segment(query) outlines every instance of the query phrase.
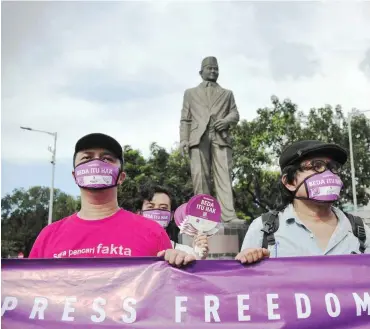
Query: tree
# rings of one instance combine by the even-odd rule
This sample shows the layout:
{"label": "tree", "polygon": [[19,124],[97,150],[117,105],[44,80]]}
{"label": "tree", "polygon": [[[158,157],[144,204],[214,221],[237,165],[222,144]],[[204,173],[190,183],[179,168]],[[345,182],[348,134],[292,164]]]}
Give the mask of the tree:
{"label": "tree", "polygon": [[[279,174],[278,159],[285,146],[299,140],[312,139],[338,144],[349,149],[348,134],[348,124],[340,106],[333,108],[329,106],[310,110],[308,116],[298,110],[298,107],[289,100],[279,101],[277,97],[272,96],[272,108],[257,109],[258,117],[249,122],[245,120],[240,123],[233,132],[234,145],[234,181],[237,209],[245,213],[255,211],[259,213],[266,211],[277,199],[276,183]],[[365,191],[370,185],[370,120],[363,115],[353,118],[352,124],[355,165],[357,182],[357,198],[360,205],[368,204],[370,195]],[[342,178],[345,186],[340,203],[340,205],[352,200],[350,164],[349,160],[343,169]]]}
{"label": "tree", "polygon": [[[243,120],[232,130],[233,147],[233,191],[237,216],[249,221],[274,207],[278,194],[277,184],[280,174],[278,159],[285,146],[299,140],[312,139],[336,143],[349,149],[348,134],[348,123],[340,106],[335,107],[327,106],[311,109],[307,115],[298,109],[297,105],[288,100],[280,102],[277,96],[272,96],[272,106],[258,109],[256,118],[250,121]],[[193,194],[189,158],[181,155],[178,149],[168,151],[153,142],[150,146],[150,155],[146,160],[139,150],[132,149],[128,144],[123,147],[124,159],[124,169],[127,176],[125,181],[118,189],[119,206],[135,212],[141,207],[139,195],[140,187],[145,184],[151,182],[170,188],[174,195],[174,208],[188,201]],[[13,255],[21,251],[27,256],[37,235],[47,223],[49,195],[49,187],[34,187],[28,190],[18,189],[2,198],[2,256]],[[370,185],[370,120],[363,115],[352,118],[352,131],[357,187],[358,205],[368,204],[370,196],[366,190]],[[67,216],[79,209],[80,201],[56,189],[54,199],[54,219],[59,219]],[[345,186],[340,204],[352,201],[352,196],[350,165],[348,161],[343,169],[342,178]]]}
{"label": "tree", "polygon": [[[281,102],[273,95],[272,99],[272,106],[258,109],[256,118],[251,121],[244,120],[232,130],[233,146],[233,190],[237,214],[239,218],[250,220],[274,207],[278,196],[277,183],[279,179],[280,171],[278,164],[279,156],[286,145],[298,140],[309,139],[317,139],[322,141],[336,143],[348,149],[348,125],[339,106],[333,108],[329,106],[311,109],[307,116],[299,110],[297,105],[287,99]],[[168,187],[173,191],[176,205],[180,205],[190,199],[193,194],[189,158],[182,157],[178,149],[169,151],[153,142],[150,147],[151,152],[149,158],[145,159],[138,150],[134,150],[129,146],[124,146],[125,168],[127,179],[119,189],[120,204],[130,210],[136,210],[140,208],[138,193],[141,185],[149,182],[153,182]],[[368,204],[369,196],[365,188],[370,186],[370,159],[369,155],[370,135],[370,122],[363,116],[353,118],[352,125],[354,143],[358,204]],[[344,167],[343,179],[345,186],[340,204],[352,200],[350,167],[349,163]]]}
{"label": "tree", "polygon": [[247,219],[252,219],[265,212],[273,208],[278,195],[277,184],[279,173],[278,160],[281,152],[288,142],[294,141],[302,138],[302,134],[300,120],[302,113],[298,112],[297,105],[293,104],[289,99],[281,103],[276,96],[272,96],[272,108],[266,107],[257,110],[257,117],[251,121],[243,120],[233,131],[233,139],[234,143],[233,156],[234,164],[233,175],[235,195],[235,203],[238,216]]}
{"label": "tree", "polygon": [[[50,189],[46,187],[35,186],[27,190],[23,189],[16,189],[11,193],[2,198],[2,219],[1,217],[2,231],[1,233],[2,237],[2,257],[13,256],[22,251],[27,257],[37,236],[43,227],[47,226]],[[53,217],[54,221],[70,215],[76,211],[79,207],[79,200],[56,189],[54,192],[54,200]]]}
{"label": "tree", "polygon": [[139,188],[141,184],[143,184],[149,180],[153,171],[153,168],[149,166],[146,159],[142,156],[140,151],[132,149],[129,145],[125,145],[123,148],[124,166],[124,170],[126,174],[126,178],[124,182],[118,189],[118,197],[119,205],[125,209],[133,211],[137,209],[137,207],[139,200]]}
{"label": "tree", "polygon": [[159,146],[153,142],[150,147],[151,154],[148,159],[145,159],[138,150],[134,150],[129,146],[124,146],[124,156],[125,162],[124,169],[126,173],[126,180],[119,188],[118,192],[120,205],[126,209],[133,211],[137,210],[141,207],[140,203],[139,194],[140,187],[148,183],[153,183],[167,187],[174,193],[174,206],[179,205],[189,200],[192,195],[192,186],[190,172],[190,167],[188,158],[183,158],[178,150],[172,150],[169,154],[164,148]]}

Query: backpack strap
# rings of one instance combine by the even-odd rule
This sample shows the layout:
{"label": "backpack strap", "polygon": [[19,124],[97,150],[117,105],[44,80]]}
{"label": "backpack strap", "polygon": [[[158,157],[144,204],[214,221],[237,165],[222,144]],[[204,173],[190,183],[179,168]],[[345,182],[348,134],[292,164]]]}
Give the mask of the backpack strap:
{"label": "backpack strap", "polygon": [[270,211],[270,212],[262,214],[262,220],[263,228],[261,231],[264,233],[263,236],[262,248],[268,249],[269,244],[270,245],[275,245],[275,240],[274,233],[278,230],[279,226],[279,212],[277,211]]}
{"label": "backpack strap", "polygon": [[363,219],[360,217],[344,212],[344,213],[350,222],[352,227],[353,234],[358,238],[360,244],[360,248],[359,249],[361,253],[364,253],[366,248],[365,246],[366,238],[366,233],[364,225],[365,225]]}

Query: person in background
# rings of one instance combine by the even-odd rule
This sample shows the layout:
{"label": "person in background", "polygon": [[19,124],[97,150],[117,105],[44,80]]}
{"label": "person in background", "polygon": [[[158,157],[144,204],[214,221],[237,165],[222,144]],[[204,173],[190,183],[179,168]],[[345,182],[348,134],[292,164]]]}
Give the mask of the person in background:
{"label": "person in background", "polygon": [[172,245],[164,229],[154,222],[146,220],[141,216],[120,208],[117,199],[117,187],[123,183],[125,179],[123,168],[124,163],[121,145],[112,137],[99,133],[93,133],[83,137],[76,143],[73,158],[73,169],[72,176],[75,182],[80,187],[81,207],[79,212],[46,226],[39,235],[34,244],[29,257],[34,258],[96,257],[112,257],[163,256],[170,264],[180,266],[195,260],[194,256],[172,248]]}
{"label": "person in background", "polygon": [[340,199],[340,193],[343,186],[340,176],[341,169],[347,160],[347,151],[340,146],[313,140],[306,140],[293,143],[282,152],[279,161],[282,173],[279,185],[281,197],[281,202],[273,212],[263,215],[252,222],[246,235],[240,252],[235,259],[243,263],[252,263],[267,257],[309,256],[326,255],[339,255],[359,253],[370,253],[370,229],[366,226],[361,218],[344,213],[332,204]]}
{"label": "person in background", "polygon": [[[198,259],[206,259],[209,251],[208,246],[208,239],[206,235],[201,235],[194,238],[192,247],[178,243],[179,228],[177,226],[173,218],[173,213],[172,209],[176,209],[171,193],[163,187],[150,184],[146,184],[141,187],[140,192],[140,207],[139,213],[144,217],[152,219],[154,214],[159,210],[164,218],[168,218],[170,220],[158,222],[160,224],[164,227],[171,241],[173,248],[183,251],[193,255]],[[195,250],[195,246],[204,251],[201,257]]]}

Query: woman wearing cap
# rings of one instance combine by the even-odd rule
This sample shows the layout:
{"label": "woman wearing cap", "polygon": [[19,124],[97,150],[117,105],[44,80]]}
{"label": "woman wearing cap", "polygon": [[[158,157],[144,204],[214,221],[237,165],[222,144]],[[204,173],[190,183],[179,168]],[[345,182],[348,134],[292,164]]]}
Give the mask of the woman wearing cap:
{"label": "woman wearing cap", "polygon": [[[173,219],[173,214],[172,209],[175,208],[171,194],[168,190],[162,187],[149,184],[145,184],[140,188],[139,212],[143,217],[156,220],[166,231],[171,241],[173,248],[193,255],[198,259],[206,259],[209,251],[208,244],[208,237],[205,235],[201,235],[194,238],[193,247],[178,243],[179,229]],[[200,250],[203,254],[196,252],[196,248]],[[160,216],[159,221],[155,218]]]}
{"label": "woman wearing cap", "polygon": [[164,256],[167,261],[173,265],[184,265],[194,260],[195,256],[173,249],[170,241],[164,229],[152,221],[145,220],[140,216],[122,209],[118,206],[117,195],[117,186],[123,183],[124,179],[122,147],[116,140],[109,136],[98,133],[83,136],[76,144],[73,159],[73,179],[80,188],[81,196],[81,208],[79,212],[49,225],[42,230],[35,242],[30,254],[30,258],[94,257],[126,257],[149,256]]}
{"label": "woman wearing cap", "polygon": [[294,143],[286,148],[282,153],[279,161],[282,173],[279,183],[280,191],[280,202],[273,213],[256,218],[250,226],[243,243],[241,251],[235,258],[243,263],[252,263],[267,257],[309,256],[326,255],[339,255],[355,253],[370,253],[370,230],[361,219],[344,213],[337,208],[333,207],[333,203],[339,199],[343,184],[340,177],[341,168],[347,161],[347,151],[338,145],[325,143],[318,141],[308,140]]}

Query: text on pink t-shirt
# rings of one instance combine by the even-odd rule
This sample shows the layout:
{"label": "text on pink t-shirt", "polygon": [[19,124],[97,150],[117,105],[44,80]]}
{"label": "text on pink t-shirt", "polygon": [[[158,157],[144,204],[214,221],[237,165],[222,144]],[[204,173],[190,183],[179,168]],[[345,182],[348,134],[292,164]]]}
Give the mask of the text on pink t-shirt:
{"label": "text on pink t-shirt", "polygon": [[53,223],[43,229],[36,240],[28,258],[59,258],[84,257],[88,258],[93,257],[124,257],[157,256],[158,252],[168,249],[173,249],[167,234],[163,228],[155,222],[144,218],[133,213],[121,209],[109,217],[97,220],[84,220],[80,218],[75,214]]}

